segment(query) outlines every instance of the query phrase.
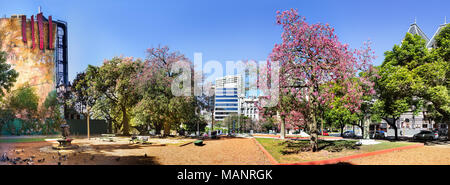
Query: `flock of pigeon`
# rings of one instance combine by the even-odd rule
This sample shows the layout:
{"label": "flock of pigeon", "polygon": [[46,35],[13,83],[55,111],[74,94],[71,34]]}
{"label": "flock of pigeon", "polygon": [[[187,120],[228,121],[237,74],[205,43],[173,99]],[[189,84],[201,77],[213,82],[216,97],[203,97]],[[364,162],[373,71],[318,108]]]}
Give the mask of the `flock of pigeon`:
{"label": "flock of pigeon", "polygon": [[[36,157],[33,155],[28,158],[15,157],[9,157],[6,152],[4,153],[3,153],[0,159],[0,162],[8,162],[15,165],[17,164],[21,164],[25,163],[28,165],[33,165],[35,161],[39,163],[45,162],[45,158],[39,159],[36,160]],[[24,152],[23,148],[21,151],[17,150],[15,150],[16,155],[17,154],[20,154],[20,152]]]}
{"label": "flock of pigeon", "polygon": [[[1,162],[8,162],[15,165],[17,164],[21,164],[34,165],[36,157],[33,155],[28,158],[21,159],[23,158],[19,157],[9,157],[6,152],[1,156],[0,161]],[[69,156],[67,155],[65,155],[61,154],[58,150],[57,155],[58,153],[58,160],[57,164],[60,165],[61,165],[61,161],[67,161]],[[41,163],[45,162],[46,159],[44,158],[40,159],[37,159],[36,162]],[[24,149],[20,150],[22,151],[15,150],[16,155],[17,154],[20,154],[20,152],[24,153]],[[94,161],[95,157],[93,154],[92,157],[89,159]],[[51,157],[53,158],[51,159],[56,160],[57,157],[53,156]],[[122,158],[119,157],[115,159],[118,161]],[[144,157],[147,158],[147,154],[145,152]],[[72,155],[76,156],[76,152]]]}

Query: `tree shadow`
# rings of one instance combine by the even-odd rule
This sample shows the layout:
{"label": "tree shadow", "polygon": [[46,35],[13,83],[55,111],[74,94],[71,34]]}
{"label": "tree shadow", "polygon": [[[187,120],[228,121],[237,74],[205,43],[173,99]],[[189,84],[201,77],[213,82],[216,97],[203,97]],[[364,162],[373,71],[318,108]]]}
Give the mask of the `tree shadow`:
{"label": "tree shadow", "polygon": [[349,162],[337,162],[339,163],[329,164],[325,164],[328,165],[355,165]]}
{"label": "tree shadow", "polygon": [[[69,152],[64,151],[44,152],[39,150],[44,147],[50,143],[36,143],[36,145],[30,146],[20,145],[11,147],[8,153],[9,158],[14,159],[20,156],[21,160],[14,161],[9,161],[8,164],[27,165],[160,165],[155,156],[148,155],[144,152],[140,155],[136,155],[124,153],[125,155],[120,155],[112,153],[115,150],[122,149],[138,149],[144,147],[137,145],[89,145],[93,149],[81,150],[73,150]],[[17,150],[21,152],[14,152]],[[32,159],[31,163],[29,159]]]}

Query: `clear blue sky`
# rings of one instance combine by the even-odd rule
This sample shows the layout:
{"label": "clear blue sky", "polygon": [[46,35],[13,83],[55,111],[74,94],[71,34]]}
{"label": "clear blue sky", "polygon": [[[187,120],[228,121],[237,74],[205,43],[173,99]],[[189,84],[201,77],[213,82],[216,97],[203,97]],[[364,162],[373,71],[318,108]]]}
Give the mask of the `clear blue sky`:
{"label": "clear blue sky", "polygon": [[378,65],[382,62],[384,52],[400,42],[411,23],[417,18],[417,22],[430,39],[440,24],[444,23],[444,15],[450,20],[450,0],[429,0],[425,1],[403,0],[376,0],[366,1],[334,0],[324,1],[316,0],[312,1],[292,0],[279,1],[207,0],[148,0],[144,1],[130,0],[74,0],[70,1],[60,0],[0,0],[0,15],[8,17],[13,14],[26,14],[28,17],[37,13],[40,4],[45,16],[51,15],[56,19],[68,21],[69,47],[69,79],[73,79],[77,72],[83,71],[89,64],[100,65],[104,59],[108,59],[120,55],[144,58],[146,48],[165,45],[184,54],[192,60],[194,52],[203,52],[203,61],[216,60],[223,62],[230,60],[242,60],[246,59],[265,60],[275,44],[280,42],[281,27],[275,24],[276,11],[297,8],[301,15],[305,16],[310,23],[318,22],[331,24],[336,30],[341,42],[350,44],[352,48],[360,48],[363,42],[369,39],[373,42],[373,47],[378,58],[374,64]]}

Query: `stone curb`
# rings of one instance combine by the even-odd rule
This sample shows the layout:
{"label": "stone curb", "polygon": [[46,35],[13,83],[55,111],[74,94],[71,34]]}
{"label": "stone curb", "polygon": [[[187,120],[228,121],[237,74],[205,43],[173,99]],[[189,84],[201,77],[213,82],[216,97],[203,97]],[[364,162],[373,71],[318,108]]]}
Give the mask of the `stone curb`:
{"label": "stone curb", "polygon": [[266,156],[272,164],[273,165],[279,165],[279,164],[267,150],[254,138],[252,138],[257,145],[258,145],[261,150]]}

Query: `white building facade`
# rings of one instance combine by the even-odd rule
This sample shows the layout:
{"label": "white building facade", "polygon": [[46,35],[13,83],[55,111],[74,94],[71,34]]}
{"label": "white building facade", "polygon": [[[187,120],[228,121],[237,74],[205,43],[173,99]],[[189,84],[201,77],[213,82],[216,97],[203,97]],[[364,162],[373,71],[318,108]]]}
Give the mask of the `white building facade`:
{"label": "white building facade", "polygon": [[244,78],[240,75],[230,75],[219,78],[215,81],[214,116],[215,121],[222,121],[228,116],[233,115],[243,115],[248,117],[252,120],[255,121],[259,120],[258,111],[256,104],[259,98],[255,97],[246,96],[246,92],[244,82]]}

